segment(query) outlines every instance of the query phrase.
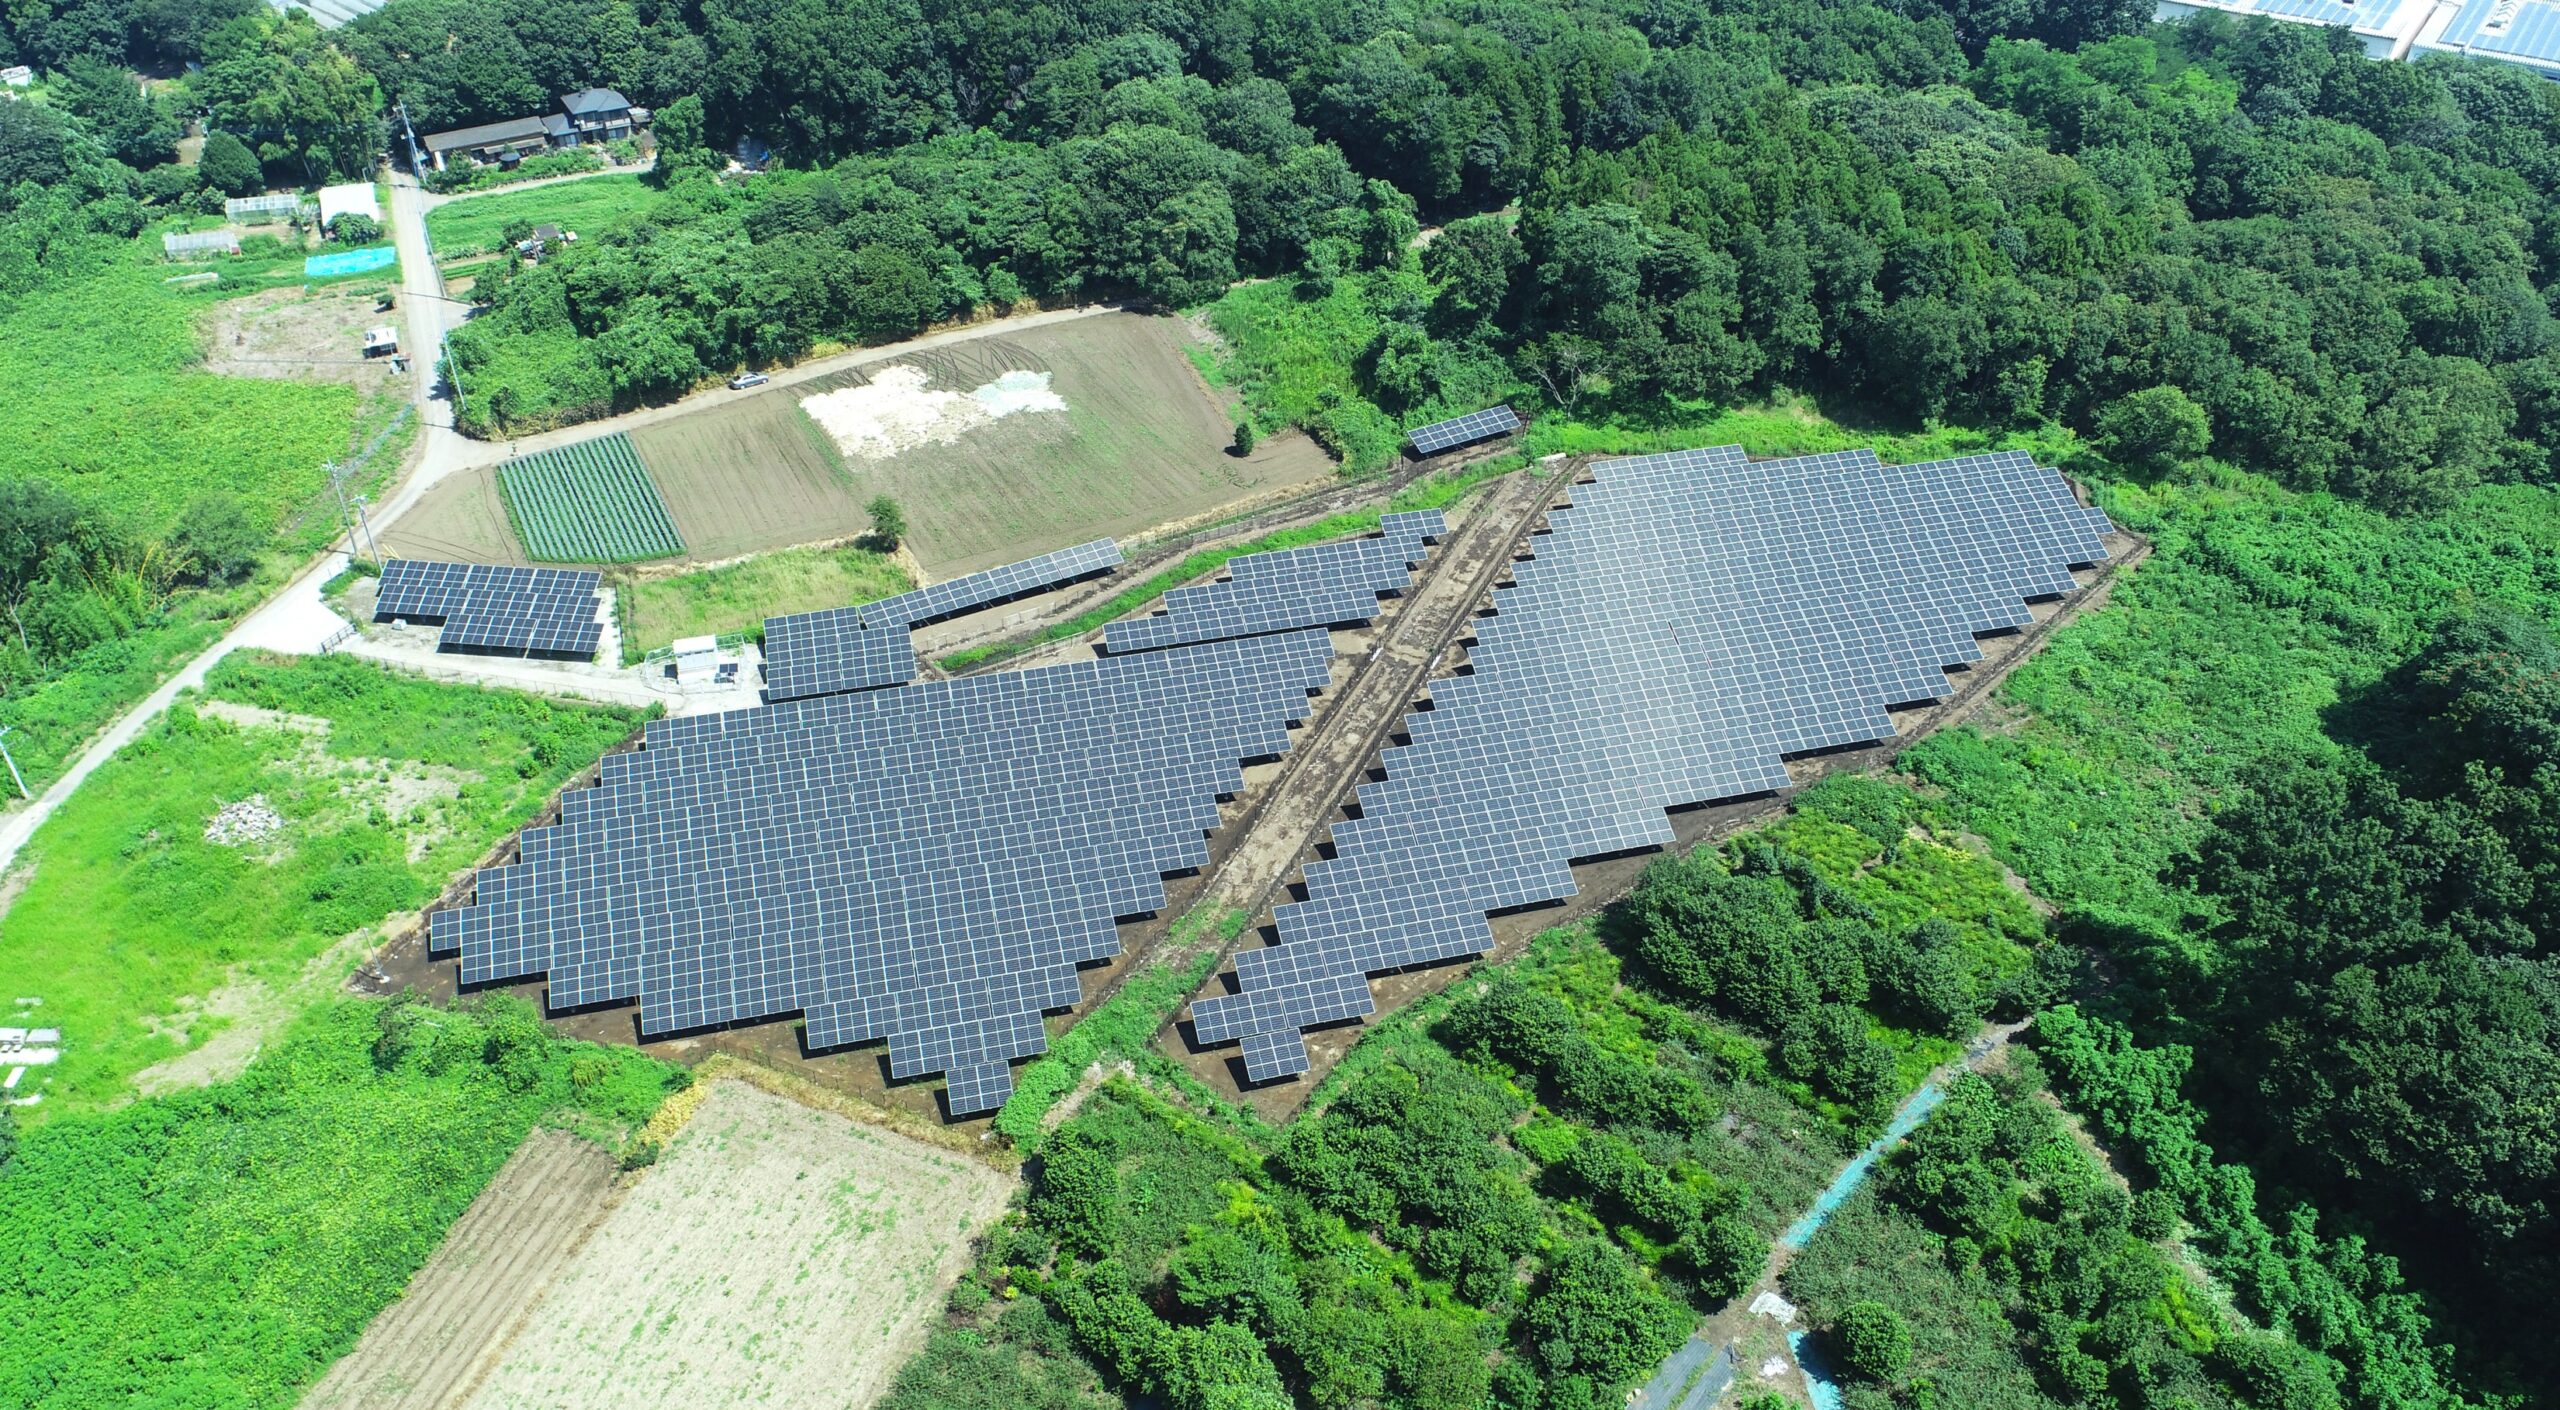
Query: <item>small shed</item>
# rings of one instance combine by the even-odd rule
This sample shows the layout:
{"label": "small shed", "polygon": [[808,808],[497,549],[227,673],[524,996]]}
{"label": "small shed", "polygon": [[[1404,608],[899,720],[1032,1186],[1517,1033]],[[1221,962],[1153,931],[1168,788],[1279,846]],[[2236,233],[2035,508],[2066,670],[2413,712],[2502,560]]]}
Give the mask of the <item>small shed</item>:
{"label": "small shed", "polygon": [[375,188],[370,181],[329,186],[318,191],[320,226],[326,231],[339,215],[352,214],[364,216],[379,224],[382,219]]}
{"label": "small shed", "polygon": [[228,229],[191,233],[168,233],[163,236],[164,256],[171,259],[194,259],[216,254],[237,255],[240,251],[237,233]]}
{"label": "small shed", "polygon": [[367,358],[392,355],[399,351],[397,328],[388,324],[367,329],[364,334],[363,353]]}
{"label": "small shed", "polygon": [[10,88],[29,88],[33,82],[33,72],[30,66],[21,64],[0,69],[0,83]]}
{"label": "small shed", "polygon": [[678,681],[688,683],[707,683],[715,679],[719,664],[717,636],[704,635],[678,639],[671,644]]}

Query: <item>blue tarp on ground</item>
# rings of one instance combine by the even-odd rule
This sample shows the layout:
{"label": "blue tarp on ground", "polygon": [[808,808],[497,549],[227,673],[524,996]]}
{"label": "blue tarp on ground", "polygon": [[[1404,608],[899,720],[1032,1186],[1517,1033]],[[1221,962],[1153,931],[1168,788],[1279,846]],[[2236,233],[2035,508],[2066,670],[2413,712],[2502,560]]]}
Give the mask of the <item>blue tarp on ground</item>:
{"label": "blue tarp on ground", "polygon": [[397,260],[396,248],[386,245],[327,253],[305,259],[305,278],[326,278],[383,269]]}

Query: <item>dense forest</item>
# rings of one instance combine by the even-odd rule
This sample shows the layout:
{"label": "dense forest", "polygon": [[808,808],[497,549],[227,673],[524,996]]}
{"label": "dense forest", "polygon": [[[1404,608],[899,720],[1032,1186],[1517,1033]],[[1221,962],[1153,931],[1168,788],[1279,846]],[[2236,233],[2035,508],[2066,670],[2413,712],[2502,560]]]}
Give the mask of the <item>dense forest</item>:
{"label": "dense forest", "polygon": [[[2331,488],[2389,506],[2443,507],[2476,482],[2549,478],[2560,391],[2547,286],[2560,243],[2560,94],[2501,65],[2369,63],[2341,31],[2196,21],[2165,45],[2134,34],[2140,8],[1763,3],[1745,7],[1262,6],[1083,11],[704,6],[697,11],[398,0],[351,28],[343,42],[423,126],[505,117],[578,81],[608,80],[661,107],[669,199],[623,232],[488,289],[496,309],[460,345],[489,398],[473,408],[482,425],[540,424],[674,393],[715,369],[798,354],[818,339],[884,336],[991,300],[1104,293],[1190,306],[1240,278],[1303,269],[1317,281],[1373,270],[1361,393],[1399,420],[1518,380],[1574,414],[1659,414],[1799,388],[1902,416],[2015,427],[2056,422],[2111,439],[2136,463],[2212,450],[2304,488]],[[794,170],[755,183],[712,185],[709,154],[743,135],[773,140]],[[1415,264],[1404,248],[1419,221],[1442,227]]]}

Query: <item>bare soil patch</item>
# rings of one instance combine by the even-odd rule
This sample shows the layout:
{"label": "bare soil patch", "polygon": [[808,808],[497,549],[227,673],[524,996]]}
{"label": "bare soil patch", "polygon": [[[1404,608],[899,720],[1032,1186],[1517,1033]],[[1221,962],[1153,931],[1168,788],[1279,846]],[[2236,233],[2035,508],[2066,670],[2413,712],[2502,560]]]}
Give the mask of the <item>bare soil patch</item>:
{"label": "bare soil patch", "polygon": [[391,378],[390,358],[368,359],[362,356],[362,334],[367,327],[401,321],[398,312],[376,312],[372,289],[356,294],[297,288],[279,288],[219,301],[203,317],[207,371],[224,376],[345,383],[376,392]]}
{"label": "bare soil patch", "polygon": [[867,1407],[885,1391],[897,1367],[930,1328],[951,1283],[966,1268],[972,1241],[1005,1207],[1012,1181],[982,1164],[808,1108],[741,1083],[723,1081],[584,1245],[467,1403],[474,1410],[577,1406],[584,1410],[661,1410],[668,1405]]}
{"label": "bare soil patch", "polygon": [[839,454],[821,430],[801,413],[792,395],[770,391],[631,431],[632,442],[659,487],[692,561],[708,563],[740,555],[866,532],[870,524]]}
{"label": "bare soil patch", "polygon": [[434,1257],[413,1277],[402,1297],[379,1314],[358,1342],[303,1398],[300,1410],[436,1410],[460,1403],[502,1354],[506,1344],[612,1208],[616,1166],[612,1155],[588,1141],[556,1130],[540,1129],[527,1139],[452,1228]]}
{"label": "bare soil patch", "polygon": [[516,537],[497,486],[494,467],[481,467],[454,475],[431,488],[393,525],[380,527],[379,540],[385,555],[471,563],[530,566],[532,562]]}

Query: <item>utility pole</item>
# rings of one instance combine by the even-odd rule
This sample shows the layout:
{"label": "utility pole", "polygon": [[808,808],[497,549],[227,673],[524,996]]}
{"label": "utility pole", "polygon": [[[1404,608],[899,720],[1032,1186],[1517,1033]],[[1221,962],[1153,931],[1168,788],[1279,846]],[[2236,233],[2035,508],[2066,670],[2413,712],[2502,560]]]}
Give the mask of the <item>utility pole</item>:
{"label": "utility pole", "polygon": [[366,496],[359,494],[352,499],[357,523],[363,533],[370,555],[378,566],[382,563],[383,557],[376,537],[370,526],[366,510],[368,500]]}
{"label": "utility pole", "polygon": [[31,802],[32,798],[5,743],[5,737],[15,727],[6,725],[0,725],[0,760],[5,760],[9,773],[23,799]]}
{"label": "utility pole", "polygon": [[[366,552],[363,541],[359,539],[357,527],[361,501],[359,496],[352,504],[345,488],[354,471],[354,467],[332,460],[324,464],[340,510],[342,527],[351,556]],[[377,550],[370,555],[378,562],[379,554]]]}

